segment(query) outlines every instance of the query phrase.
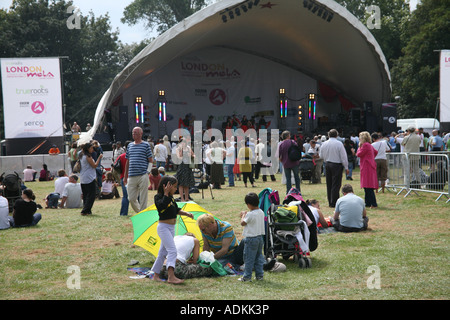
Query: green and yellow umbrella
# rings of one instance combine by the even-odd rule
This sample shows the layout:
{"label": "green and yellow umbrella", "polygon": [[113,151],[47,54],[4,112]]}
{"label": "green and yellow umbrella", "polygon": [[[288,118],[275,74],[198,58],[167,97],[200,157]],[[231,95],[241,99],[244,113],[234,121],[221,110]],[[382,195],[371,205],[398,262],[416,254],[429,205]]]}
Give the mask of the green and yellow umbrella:
{"label": "green and yellow umbrella", "polygon": [[[132,217],[131,218],[133,224],[134,238],[134,244],[144,248],[156,257],[159,251],[161,241],[157,233],[157,228],[159,217],[156,205],[152,205],[145,210]],[[201,215],[209,212],[194,202],[177,202],[178,207],[182,210],[193,214],[194,219],[184,216],[178,215],[177,218],[175,228],[175,235],[182,235],[188,232],[192,232],[199,241],[200,241],[201,251],[203,246],[203,240],[201,232],[196,222],[197,218]]]}

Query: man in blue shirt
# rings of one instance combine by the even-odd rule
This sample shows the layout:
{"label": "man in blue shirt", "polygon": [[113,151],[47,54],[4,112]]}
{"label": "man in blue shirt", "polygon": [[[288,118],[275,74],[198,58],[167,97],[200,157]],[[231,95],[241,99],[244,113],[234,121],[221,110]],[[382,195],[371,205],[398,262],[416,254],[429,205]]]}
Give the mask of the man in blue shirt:
{"label": "man in blue shirt", "polygon": [[353,193],[353,187],[349,184],[345,184],[342,188],[343,197],[339,198],[336,203],[334,217],[333,225],[336,230],[343,232],[355,232],[359,231],[366,230],[368,226],[368,217],[366,216],[366,212],[364,200]]}
{"label": "man in blue shirt", "polygon": [[443,151],[444,149],[444,145],[443,140],[439,134],[439,131],[436,129],[435,128],[432,132],[433,138],[432,136],[430,144],[431,146],[431,151]]}
{"label": "man in blue shirt", "polygon": [[134,142],[128,144],[126,155],[126,161],[124,178],[123,179],[124,185],[127,185],[128,200],[133,210],[137,213],[147,208],[149,180],[148,173],[148,165],[153,162],[153,157],[150,145],[146,142],[142,140],[143,132],[142,128],[136,127],[132,130],[132,135]]}

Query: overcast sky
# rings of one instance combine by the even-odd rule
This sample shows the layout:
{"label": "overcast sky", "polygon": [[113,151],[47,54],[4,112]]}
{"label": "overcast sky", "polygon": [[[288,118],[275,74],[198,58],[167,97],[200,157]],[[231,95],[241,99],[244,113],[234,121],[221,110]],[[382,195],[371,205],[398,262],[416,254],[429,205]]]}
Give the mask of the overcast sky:
{"label": "overcast sky", "polygon": [[[119,30],[119,39],[124,43],[139,42],[145,38],[153,36],[156,36],[156,33],[151,33],[144,28],[144,24],[140,23],[131,27],[126,24],[121,23],[120,19],[122,19],[124,8],[130,4],[133,0],[73,0],[74,5],[80,9],[81,13],[85,16],[89,14],[90,10],[92,10],[96,17],[109,13],[111,25],[114,31],[118,28]],[[0,8],[8,8],[12,5],[12,0],[0,0]],[[414,10],[418,1],[419,0],[410,0],[411,9]]]}

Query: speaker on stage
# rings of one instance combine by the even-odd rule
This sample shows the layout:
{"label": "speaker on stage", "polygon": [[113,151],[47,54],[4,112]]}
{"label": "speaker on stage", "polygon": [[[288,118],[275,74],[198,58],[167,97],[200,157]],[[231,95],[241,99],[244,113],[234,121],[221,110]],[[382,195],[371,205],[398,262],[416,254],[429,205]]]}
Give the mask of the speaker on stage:
{"label": "speaker on stage", "polygon": [[354,127],[359,127],[361,124],[360,117],[361,119],[361,110],[357,109],[351,109],[350,118],[351,126]]}
{"label": "speaker on stage", "polygon": [[373,103],[370,101],[366,101],[368,102],[364,102],[364,109],[367,115],[368,114],[372,114],[373,112]]}
{"label": "speaker on stage", "polygon": [[131,138],[129,130],[128,115],[128,106],[120,106],[119,109],[119,121],[116,127],[116,141],[121,141],[123,146],[127,140],[131,140]]}
{"label": "speaker on stage", "polygon": [[388,134],[394,131],[397,131],[397,104],[395,103],[385,103],[383,104],[382,105],[382,121],[383,133]]}

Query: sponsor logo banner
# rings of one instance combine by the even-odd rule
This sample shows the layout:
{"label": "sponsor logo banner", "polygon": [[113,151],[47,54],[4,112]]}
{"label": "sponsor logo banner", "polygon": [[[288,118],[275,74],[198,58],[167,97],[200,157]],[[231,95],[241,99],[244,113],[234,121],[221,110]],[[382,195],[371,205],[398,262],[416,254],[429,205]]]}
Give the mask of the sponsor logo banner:
{"label": "sponsor logo banner", "polygon": [[63,136],[62,115],[62,103],[60,73],[60,64],[58,58],[4,58],[0,60],[1,69],[5,131],[5,139],[59,136]]}

